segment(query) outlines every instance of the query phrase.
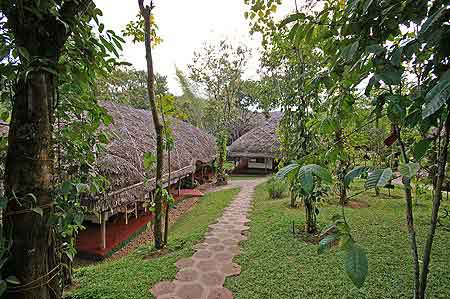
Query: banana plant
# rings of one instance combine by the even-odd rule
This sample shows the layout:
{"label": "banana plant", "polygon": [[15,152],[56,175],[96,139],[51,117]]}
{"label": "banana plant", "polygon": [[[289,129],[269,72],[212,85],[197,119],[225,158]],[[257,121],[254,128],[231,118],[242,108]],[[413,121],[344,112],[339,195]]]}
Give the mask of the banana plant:
{"label": "banana plant", "polygon": [[281,180],[286,179],[289,181],[291,193],[293,193],[293,198],[303,200],[306,217],[305,231],[311,234],[317,232],[317,222],[316,218],[319,211],[317,204],[327,193],[327,186],[331,185],[332,179],[330,173],[324,168],[315,164],[302,165],[297,162],[292,162],[292,163],[284,167],[277,173],[276,178]]}

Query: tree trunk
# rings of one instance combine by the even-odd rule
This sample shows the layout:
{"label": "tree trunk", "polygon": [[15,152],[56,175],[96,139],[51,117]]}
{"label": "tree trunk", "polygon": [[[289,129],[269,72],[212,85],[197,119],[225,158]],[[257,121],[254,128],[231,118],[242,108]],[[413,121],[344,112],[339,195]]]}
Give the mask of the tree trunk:
{"label": "tree trunk", "polygon": [[[412,197],[412,192],[411,182],[410,178],[404,177],[403,176],[402,181],[404,187],[406,206],[406,220],[408,231],[408,235],[410,243],[412,258],[413,256],[413,266],[415,287],[414,298],[419,298],[419,294],[420,284],[419,280],[420,276],[419,260],[418,253],[416,235],[414,224]],[[398,141],[400,145],[400,149],[405,163],[409,162],[405,147],[401,138],[400,131],[397,125],[394,128],[398,135]]]}
{"label": "tree trunk", "polygon": [[[164,225],[165,223],[164,230],[164,244],[167,245],[168,241],[169,221],[169,215],[170,207],[169,202],[166,202],[165,216],[165,220]],[[167,191],[170,197],[171,176],[171,153],[170,149],[167,150],[168,176],[168,182]],[[164,120],[164,125],[166,125],[165,121]],[[163,115],[163,120],[164,118],[164,113]],[[167,137],[167,133],[166,131],[166,135]]]}
{"label": "tree trunk", "polygon": [[[442,197],[442,186],[445,179],[445,173],[447,161],[449,141],[450,125],[450,113],[449,111],[444,127],[444,134],[441,149],[438,160],[438,166],[437,177],[434,191],[433,200],[431,220],[428,234],[427,239],[424,250],[422,269],[421,273],[420,282],[419,299],[425,299],[425,295],[427,284],[427,278],[429,271],[429,266],[431,258],[432,247],[434,239],[438,217],[438,214]],[[441,134],[441,131],[438,133]]]}
{"label": "tree trunk", "polygon": [[[61,292],[58,277],[61,270],[60,264],[56,257],[56,244],[54,230],[49,223],[49,218],[53,211],[54,202],[51,194],[53,186],[53,169],[52,134],[54,92],[53,77],[50,73],[40,71],[29,73],[27,80],[19,80],[16,86],[16,91],[13,103],[12,120],[9,133],[9,146],[6,160],[5,189],[6,196],[11,199],[6,210],[5,229],[5,235],[12,238],[12,253],[8,263],[7,271],[16,276],[22,284],[8,291],[8,298],[25,299],[60,298]],[[32,208],[44,212],[42,216],[38,213],[31,210]]]}
{"label": "tree trunk", "polygon": [[157,146],[156,179],[156,190],[154,199],[155,203],[154,236],[155,244],[155,249],[162,249],[164,245],[162,233],[162,204],[161,191],[163,187],[162,184],[163,160],[163,127],[159,119],[155,97],[155,80],[151,44],[151,28],[150,17],[153,6],[145,6],[144,8],[143,0],[138,0],[139,8],[144,20],[145,45],[147,66],[147,75],[148,77],[147,88],[154,126],[156,135]]}

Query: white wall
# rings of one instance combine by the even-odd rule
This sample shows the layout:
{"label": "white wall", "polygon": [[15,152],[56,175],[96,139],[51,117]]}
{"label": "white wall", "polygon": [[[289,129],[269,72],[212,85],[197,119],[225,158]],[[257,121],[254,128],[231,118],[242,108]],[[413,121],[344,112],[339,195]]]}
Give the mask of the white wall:
{"label": "white wall", "polygon": [[248,168],[264,169],[268,169],[268,170],[272,169],[273,165],[273,160],[271,159],[266,159],[266,163],[258,163],[257,164],[256,159],[249,159],[248,164]]}

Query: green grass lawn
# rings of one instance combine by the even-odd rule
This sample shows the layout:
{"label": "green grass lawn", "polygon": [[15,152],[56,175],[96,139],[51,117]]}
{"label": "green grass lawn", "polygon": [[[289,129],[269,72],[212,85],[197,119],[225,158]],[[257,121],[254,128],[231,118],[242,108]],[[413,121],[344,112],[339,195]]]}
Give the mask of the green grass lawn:
{"label": "green grass lawn", "polygon": [[[346,215],[353,231],[353,237],[368,251],[369,267],[369,274],[362,289],[355,288],[345,273],[342,258],[342,253],[334,250],[324,255],[317,255],[317,245],[307,244],[292,235],[291,229],[293,220],[300,226],[304,218],[303,208],[289,209],[287,198],[280,200],[269,200],[263,186],[258,186],[251,218],[249,239],[242,244],[242,254],[235,259],[243,268],[240,276],[227,279],[226,286],[234,292],[236,298],[246,299],[309,298],[411,298],[412,277],[411,272],[412,266],[404,214],[404,202],[401,197],[402,191],[398,185],[392,193],[392,198],[384,194],[377,198],[372,191],[360,195],[355,199],[367,201],[371,207],[360,209],[346,209]],[[450,298],[450,233],[438,228],[433,250],[430,278],[427,298]],[[428,227],[430,211],[430,201],[415,209],[416,227],[418,231],[419,242],[422,249]],[[338,208],[329,203],[320,208],[319,223],[323,227],[330,223],[330,217],[338,212]],[[450,206],[449,201],[444,201],[444,206]]]}
{"label": "green grass lawn", "polygon": [[75,271],[75,283],[77,287],[68,292],[68,297],[81,299],[118,299],[141,298],[153,298],[149,291],[151,286],[160,281],[174,279],[177,270],[174,264],[178,259],[192,255],[193,251],[192,247],[200,240],[207,231],[208,225],[214,222],[222,214],[222,210],[226,207],[237,193],[239,189],[230,189],[208,194],[190,211],[178,219],[171,229],[170,236],[170,253],[162,257],[151,259],[144,259],[145,253],[150,251],[150,246],[139,249],[135,252],[121,259],[80,268]]}

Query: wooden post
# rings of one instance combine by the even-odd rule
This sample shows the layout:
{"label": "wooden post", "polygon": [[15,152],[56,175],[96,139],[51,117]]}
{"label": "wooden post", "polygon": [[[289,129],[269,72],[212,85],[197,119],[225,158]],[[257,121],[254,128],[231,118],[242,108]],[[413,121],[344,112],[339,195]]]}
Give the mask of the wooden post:
{"label": "wooden post", "polygon": [[182,179],[179,179],[178,184],[178,196],[180,196],[181,182]]}
{"label": "wooden post", "polygon": [[135,203],[135,217],[137,220],[138,216],[138,206],[136,201]]}
{"label": "wooden post", "polygon": [[267,159],[268,158],[264,157],[265,171],[266,175],[267,173]]}
{"label": "wooden post", "polygon": [[128,210],[126,205],[125,208],[125,224],[128,225]]}
{"label": "wooden post", "polygon": [[101,216],[101,238],[102,248],[105,249],[106,249],[106,213],[104,212],[102,212],[100,218]]}

